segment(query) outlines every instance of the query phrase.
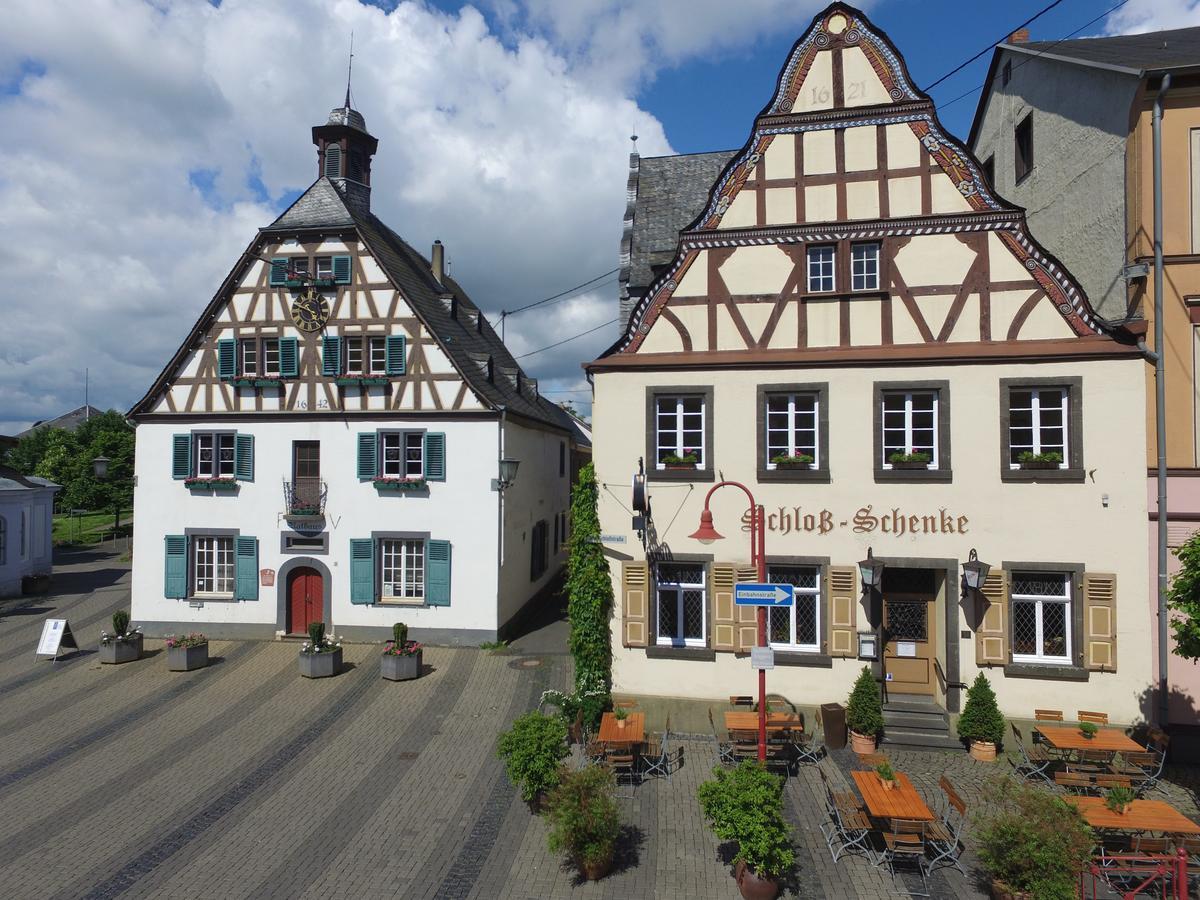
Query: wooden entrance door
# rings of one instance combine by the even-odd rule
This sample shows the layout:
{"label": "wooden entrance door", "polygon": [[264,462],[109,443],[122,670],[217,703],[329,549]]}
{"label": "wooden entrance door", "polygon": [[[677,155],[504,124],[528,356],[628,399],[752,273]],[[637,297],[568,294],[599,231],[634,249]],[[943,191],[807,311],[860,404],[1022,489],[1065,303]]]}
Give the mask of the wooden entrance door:
{"label": "wooden entrance door", "polygon": [[883,621],[886,639],[884,658],[886,675],[892,679],[886,684],[889,693],[935,694],[934,662],[936,650],[936,630],[935,599],[932,592],[888,591],[885,583],[883,598]]}
{"label": "wooden entrance door", "polygon": [[289,634],[306,634],[310,623],[323,621],[323,578],[319,572],[309,567],[300,567],[290,573],[288,583],[288,615],[287,630]]}

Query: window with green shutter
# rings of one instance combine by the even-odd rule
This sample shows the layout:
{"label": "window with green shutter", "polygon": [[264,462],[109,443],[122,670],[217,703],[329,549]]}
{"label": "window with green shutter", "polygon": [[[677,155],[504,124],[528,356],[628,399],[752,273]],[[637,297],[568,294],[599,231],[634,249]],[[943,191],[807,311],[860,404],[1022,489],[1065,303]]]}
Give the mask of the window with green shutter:
{"label": "window with green shutter", "polygon": [[357,473],[360,481],[374,480],[378,475],[378,441],[376,432],[358,433],[357,458]]}
{"label": "window with green shutter", "polygon": [[335,377],[341,373],[341,340],[338,336],[325,335],[322,340],[322,374],[327,377]]}
{"label": "window with green shutter", "polygon": [[258,585],[258,542],[256,537],[238,536],[235,541],[236,569],[235,599],[242,600],[259,600]]}
{"label": "window with green shutter", "polygon": [[445,456],[445,434],[428,432],[424,436],[424,477],[429,481],[446,481]]}
{"label": "window with green shutter", "polygon": [[298,339],[294,337],[279,338],[279,356],[280,376],[286,378],[295,378],[298,374],[298,358],[299,354]]}
{"label": "window with green shutter", "polygon": [[254,438],[252,434],[235,434],[235,452],[234,471],[236,480],[254,481]]}
{"label": "window with green shutter", "polygon": [[164,596],[169,599],[184,599],[187,595],[187,538],[183,535],[166,535],[164,539],[165,549],[165,563]]}
{"label": "window with green shutter", "polygon": [[282,286],[286,284],[288,271],[288,260],[285,258],[272,258],[271,262],[270,281],[270,286]]}
{"label": "window with green shutter", "polygon": [[386,375],[404,375],[406,371],[406,337],[402,335],[388,335],[386,339]]}
{"label": "window with green shutter", "polygon": [[176,480],[188,479],[191,475],[191,434],[173,434],[172,445],[172,477]]}
{"label": "window with green shutter", "polygon": [[333,275],[335,283],[340,284],[349,284],[351,281],[351,257],[347,255],[337,255],[332,257]]}
{"label": "window with green shutter", "polygon": [[443,540],[429,540],[426,545],[426,604],[430,606],[449,606],[451,597],[451,543]]}
{"label": "window with green shutter", "polygon": [[220,339],[217,343],[218,367],[218,376],[222,379],[232,379],[237,375],[236,358],[236,342],[232,339]]}
{"label": "window with green shutter", "polygon": [[375,584],[374,541],[370,539],[350,539],[350,553],[351,603],[370,605],[375,602]]}

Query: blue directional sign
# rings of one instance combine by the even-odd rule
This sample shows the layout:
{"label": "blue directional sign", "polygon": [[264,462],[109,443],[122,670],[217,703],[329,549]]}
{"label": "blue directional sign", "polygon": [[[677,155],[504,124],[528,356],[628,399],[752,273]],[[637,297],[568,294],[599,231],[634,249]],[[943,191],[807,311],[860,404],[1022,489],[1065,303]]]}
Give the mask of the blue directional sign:
{"label": "blue directional sign", "polygon": [[735,587],[735,605],[778,607],[785,607],[794,605],[794,587],[790,584],[750,583],[737,583]]}

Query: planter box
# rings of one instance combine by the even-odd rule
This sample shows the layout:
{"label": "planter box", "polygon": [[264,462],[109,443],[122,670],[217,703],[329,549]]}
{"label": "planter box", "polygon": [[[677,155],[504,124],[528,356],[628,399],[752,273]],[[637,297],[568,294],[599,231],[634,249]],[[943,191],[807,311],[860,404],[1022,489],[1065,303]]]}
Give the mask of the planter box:
{"label": "planter box", "polygon": [[698,463],[668,463],[664,465],[664,469],[672,471],[696,471]]}
{"label": "planter box", "polygon": [[1061,463],[1052,461],[1028,461],[1024,462],[1020,462],[1019,466],[1021,470],[1056,470],[1060,468]]}
{"label": "planter box", "polygon": [[208,644],[205,643],[197,646],[183,647],[172,647],[167,649],[167,666],[169,671],[188,671],[200,668],[206,667],[208,663]]}
{"label": "planter box", "polygon": [[894,470],[927,470],[931,464],[930,461],[921,462],[915,461],[898,461],[889,463]]}
{"label": "planter box", "polygon": [[235,479],[234,481],[194,481],[186,484],[186,487],[191,490],[233,491],[238,487],[238,483]]}
{"label": "planter box", "polygon": [[43,594],[49,590],[51,582],[51,575],[47,573],[28,575],[22,577],[21,584],[22,594],[26,595]]}
{"label": "planter box", "polygon": [[342,666],[342,648],[330,652],[316,653],[308,653],[302,652],[298,654],[300,674],[307,678],[314,678],[331,677],[339,673]]}
{"label": "planter box", "polygon": [[416,679],[420,676],[422,667],[422,652],[418,650],[417,654],[405,656],[386,654],[381,654],[381,676],[387,680],[395,681]]}
{"label": "planter box", "polygon": [[282,387],[283,381],[280,379],[268,378],[270,379],[257,379],[253,382],[256,387]]}
{"label": "planter box", "polygon": [[359,386],[361,379],[355,376],[353,377],[339,377],[335,379],[335,384],[339,386]]}
{"label": "planter box", "polygon": [[254,387],[256,384],[256,380],[252,378],[235,378],[230,380],[231,384],[236,387]]}
{"label": "planter box", "polygon": [[137,660],[141,658],[143,646],[143,636],[139,633],[122,639],[114,639],[99,645],[99,656],[101,664],[120,664]]}
{"label": "planter box", "polygon": [[423,479],[415,479],[404,481],[375,481],[374,485],[377,491],[382,492],[396,492],[425,490],[427,487],[427,482]]}
{"label": "planter box", "polygon": [[382,386],[390,384],[390,378],[384,377],[370,376],[372,377],[364,377],[360,379],[360,384],[364,386]]}
{"label": "planter box", "polygon": [[774,462],[776,470],[809,470],[813,468],[813,462]]}

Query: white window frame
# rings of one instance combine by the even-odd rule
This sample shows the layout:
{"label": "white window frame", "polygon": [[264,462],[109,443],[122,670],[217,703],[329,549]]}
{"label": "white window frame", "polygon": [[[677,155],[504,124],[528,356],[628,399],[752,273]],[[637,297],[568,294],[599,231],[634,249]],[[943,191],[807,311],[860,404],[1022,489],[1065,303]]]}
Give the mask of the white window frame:
{"label": "white window frame", "polygon": [[[697,450],[696,469],[705,469],[707,450],[705,445],[707,418],[706,399],[704,395],[692,394],[679,395],[656,395],[654,398],[656,469],[663,470],[667,467],[660,459],[666,452],[681,457],[688,451]],[[699,407],[699,445],[694,447],[684,444],[684,417],[698,414],[684,409],[687,401],[698,401]],[[662,426],[665,417],[668,421],[673,418],[673,424],[665,430]],[[664,435],[674,434],[670,443],[664,443]],[[674,404],[674,410],[662,408],[664,404]],[[694,432],[695,428],[685,429]]]}
{"label": "white window frame", "polygon": [[[1011,653],[1013,662],[1026,662],[1042,664],[1072,665],[1073,636],[1072,632],[1073,612],[1072,572],[1023,572],[1013,571],[1012,584],[1017,585],[1019,575],[1034,576],[1040,580],[1050,577],[1063,579],[1064,593],[1061,597],[1032,594],[1022,594],[1010,590],[1010,607],[1018,602],[1035,604],[1035,637],[1036,653],[1030,654]],[[1044,608],[1049,603],[1064,606],[1064,656],[1052,656],[1044,654]],[[1013,624],[1011,640],[1015,642],[1015,616],[1010,608],[1010,618]]]}
{"label": "white window frame", "polygon": [[345,359],[345,374],[350,375],[361,375],[365,373],[366,352],[365,341],[362,335],[347,336],[343,339]]}
{"label": "white window frame", "polygon": [[[425,552],[425,540],[418,538],[382,538],[378,540],[380,563],[380,602],[420,604],[424,602],[426,589]],[[399,594],[394,590],[397,586],[401,587]]]}
{"label": "white window frame", "polygon": [[[851,270],[851,291],[878,291],[880,287],[880,265],[881,243],[874,241],[852,243],[850,252]],[[860,255],[860,251],[870,250],[874,252],[864,255]]]}
{"label": "white window frame", "polygon": [[260,356],[257,338],[242,338],[238,340],[239,361],[238,370],[241,375],[257,375],[259,358]]}
{"label": "white window frame", "polygon": [[317,256],[315,259],[316,279],[323,279],[332,280],[334,276],[333,269],[333,256]]}
{"label": "white window frame", "polygon": [[[1066,387],[1018,387],[1014,386],[1009,388],[1009,469],[1018,470],[1021,464],[1012,458],[1021,452],[1029,450],[1036,454],[1044,452],[1060,452],[1063,458],[1058,468],[1064,469],[1069,467],[1070,431],[1070,390]],[[1047,408],[1061,411],[1062,444],[1045,446],[1042,441],[1042,429],[1059,427],[1051,425],[1043,426],[1041,420],[1043,394],[1051,395],[1056,393],[1061,399],[1061,406]],[[1030,409],[1032,436],[1032,445],[1018,444],[1013,441],[1014,428],[1021,427],[1012,425],[1012,412],[1017,411],[1027,411],[1023,407],[1018,409],[1013,402],[1014,394],[1028,392],[1030,396]]]}
{"label": "white window frame", "polygon": [[[699,562],[684,562],[661,563],[656,567],[655,576],[655,645],[679,647],[707,647],[708,624],[707,619],[708,608],[706,578],[706,564]],[[701,636],[697,638],[684,637],[685,609],[684,594],[688,591],[699,591],[701,611]],[[662,617],[660,613],[663,593],[675,595],[677,629],[675,635],[663,635],[660,630]],[[697,568],[700,576],[700,581],[660,581],[659,574],[663,565]]]}
{"label": "white window frame", "polygon": [[[191,562],[190,571],[191,596],[231,599],[234,595],[236,584],[236,562],[234,556],[234,537],[230,535],[194,535],[189,538]],[[205,572],[205,581],[211,581],[210,590],[201,590],[201,576],[202,566]],[[229,590],[221,590],[226,584]]]}
{"label": "white window frame", "polygon": [[307,256],[302,256],[298,257],[294,257],[289,260],[289,267],[293,275],[298,276],[296,280],[303,280],[307,278],[309,269],[309,260]]}
{"label": "white window frame", "polygon": [[[771,618],[778,614],[788,615],[789,621],[789,633],[792,639],[790,642],[768,641],[771,647],[786,651],[816,653],[821,651],[822,621],[821,613],[822,595],[821,587],[823,576],[822,568],[817,565],[768,564],[768,582],[774,582],[771,571],[782,569],[800,569],[811,570],[815,575],[815,587],[811,588],[793,586],[794,594],[794,603],[789,607],[768,609],[767,635],[772,635]],[[813,603],[814,634],[815,642],[810,644],[796,642],[796,608],[800,602]]]}
{"label": "white window frame", "polygon": [[[809,293],[834,293],[836,289],[836,273],[837,247],[833,244],[809,245],[806,250],[806,285]],[[822,287],[826,282],[829,287]]]}
{"label": "white window frame", "polygon": [[278,338],[263,338],[261,351],[262,361],[262,374],[269,376],[279,376],[281,372],[280,351],[280,342]]}
{"label": "white window frame", "polygon": [[[193,445],[193,471],[196,478],[233,478],[236,474],[236,436],[234,432],[195,432],[192,437]],[[207,471],[202,470],[201,452],[205,449],[205,443],[213,455]],[[222,443],[227,443],[226,449],[231,453],[227,467],[225,461],[221,459]]]}
{"label": "white window frame", "polygon": [[379,335],[367,336],[365,358],[367,369],[371,374],[381,374],[386,373],[386,337]]}
{"label": "white window frame", "polygon": [[[777,470],[777,465],[770,460],[782,452],[795,456],[799,445],[796,439],[797,431],[809,431],[808,427],[798,428],[799,417],[812,417],[811,429],[813,436],[812,446],[813,468],[821,468],[820,451],[820,393],[814,391],[778,392],[767,393],[764,399],[765,459],[766,470]],[[787,398],[787,407],[786,414],[788,423],[785,429],[771,428],[772,415],[778,416],[784,413],[771,410],[771,400],[781,398]],[[807,409],[797,410],[796,405],[797,398],[811,398],[812,402],[811,412]],[[772,434],[786,433],[786,447],[778,442],[772,444]],[[799,448],[807,452],[807,446]]]}
{"label": "white window frame", "polygon": [[[424,477],[424,431],[385,431],[379,433],[379,446],[380,470],[382,477],[391,478],[420,479]],[[388,444],[394,444],[393,449],[399,450],[399,459],[393,462],[387,459]]]}
{"label": "white window frame", "polygon": [[[888,433],[894,433],[899,429],[887,427],[887,399],[899,396],[904,396],[904,454],[913,454],[913,411],[921,412],[925,410],[914,410],[913,403],[914,396],[932,396],[932,414],[931,459],[926,468],[936,470],[939,466],[939,419],[940,391],[921,389],[912,391],[896,390],[884,390],[880,397],[880,444],[882,456],[882,469],[887,470],[894,468],[887,458],[893,453],[898,452],[897,448],[888,446]],[[924,446],[917,449],[925,453]]]}

